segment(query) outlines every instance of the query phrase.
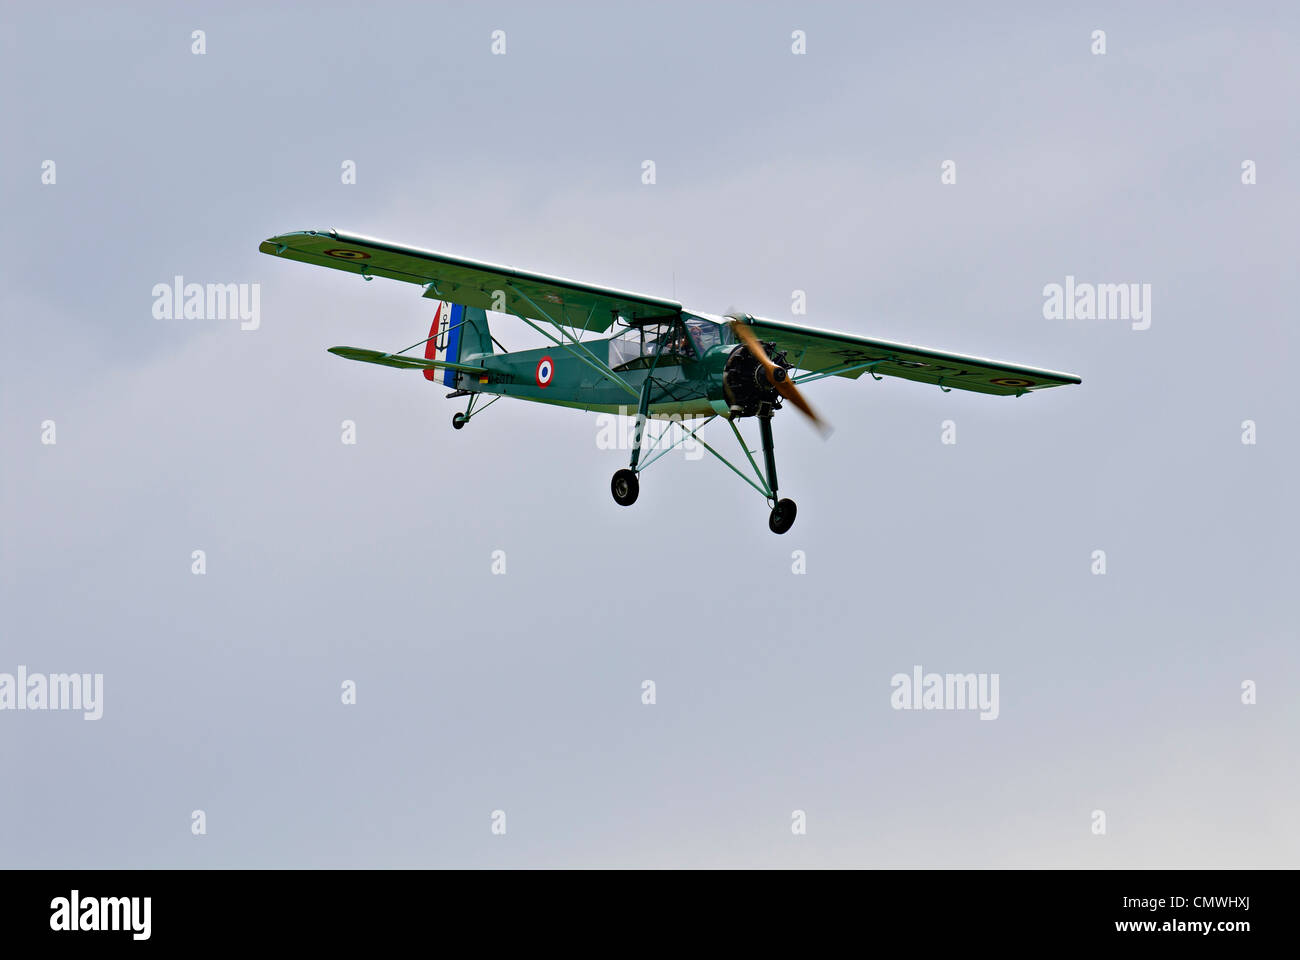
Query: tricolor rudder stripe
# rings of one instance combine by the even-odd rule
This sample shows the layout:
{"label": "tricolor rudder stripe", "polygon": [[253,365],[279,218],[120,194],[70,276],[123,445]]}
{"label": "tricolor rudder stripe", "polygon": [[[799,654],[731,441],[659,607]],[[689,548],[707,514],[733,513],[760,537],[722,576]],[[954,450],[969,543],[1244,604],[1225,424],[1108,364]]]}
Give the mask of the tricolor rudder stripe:
{"label": "tricolor rudder stripe", "polygon": [[[425,359],[459,363],[463,313],[464,306],[440,301],[430,330],[429,339],[425,345]],[[440,376],[444,385],[455,388],[458,374],[452,370],[426,369],[423,374],[429,381],[436,381]]]}

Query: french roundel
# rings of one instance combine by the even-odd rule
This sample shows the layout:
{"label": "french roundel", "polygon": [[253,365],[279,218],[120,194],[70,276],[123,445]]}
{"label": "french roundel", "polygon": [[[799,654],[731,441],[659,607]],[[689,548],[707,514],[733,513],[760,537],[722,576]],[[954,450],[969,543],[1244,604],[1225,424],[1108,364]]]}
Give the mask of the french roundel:
{"label": "french roundel", "polygon": [[538,363],[535,375],[537,386],[544,388],[548,386],[552,379],[554,371],[554,365],[551,357],[545,356]]}

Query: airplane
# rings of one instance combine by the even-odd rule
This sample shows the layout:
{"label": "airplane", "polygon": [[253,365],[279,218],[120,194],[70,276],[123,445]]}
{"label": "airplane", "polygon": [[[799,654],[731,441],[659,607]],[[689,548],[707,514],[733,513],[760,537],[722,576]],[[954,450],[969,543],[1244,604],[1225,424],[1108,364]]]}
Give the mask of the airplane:
{"label": "airplane", "polygon": [[[334,230],[305,230],[273,236],[258,245],[261,253],[358,274],[365,280],[382,277],[421,285],[424,297],[438,302],[428,338],[395,352],[336,345],[328,352],[352,360],[422,371],[427,380],[453,388],[446,398],[468,398],[465,410],[454,414],[452,426],[459,430],[503,396],[584,410],[628,415],[634,401],[636,414],[629,466],[614,473],[610,489],[617,504],[630,507],[639,497],[639,475],[670,450],[693,439],[761,494],[770,506],[769,530],[784,535],[793,525],[798,509],[792,500],[779,497],[772,428],[772,416],[788,401],[826,436],[830,428],[807,401],[798,387],[828,377],[896,377],[951,389],[1018,397],[1040,389],[1082,383],[1076,375],[897,343],[735,312],[722,316],[687,310],[678,302],[441,253]],[[505,351],[489,329],[487,312],[512,315],[543,336],[550,344],[533,350]],[[718,417],[730,426],[753,472],[750,476],[697,434]],[[758,421],[764,467],[761,471],[736,422],[751,417]],[[645,445],[647,419],[666,419],[676,424]],[[705,419],[693,428],[684,420]],[[423,356],[409,353],[423,346]]]}

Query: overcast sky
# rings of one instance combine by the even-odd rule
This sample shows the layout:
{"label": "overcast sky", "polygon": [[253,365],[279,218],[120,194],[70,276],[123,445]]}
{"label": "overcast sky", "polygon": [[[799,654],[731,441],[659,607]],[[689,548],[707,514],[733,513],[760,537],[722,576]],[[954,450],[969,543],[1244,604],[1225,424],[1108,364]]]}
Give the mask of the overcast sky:
{"label": "overcast sky", "polygon": [[[643,5],[233,5],[7,6],[0,21],[0,305],[7,363],[0,381],[0,672],[103,673],[103,714],[0,710],[0,865],[25,867],[604,866],[1295,866],[1300,860],[1296,512],[1299,18],[1293,4],[1128,4],[1075,8],[691,3]],[[256,252],[266,236],[331,227],[684,301],[1073,372],[1083,384],[1007,399],[866,377],[810,385],[809,398],[837,429],[827,442],[787,410],[774,421],[782,492],[800,504],[792,532],[774,537],[762,498],[715,461],[669,455],[646,471],[635,507],[615,506],[608,481],[628,452],[598,449],[596,415],[505,400],[456,433],[446,390],[415,373],[346,362],[325,352],[336,343],[394,351],[426,336],[432,309],[416,287],[277,260]],[[893,710],[891,677],[925,671],[999,675],[1000,712]],[[155,319],[152,287],[185,282],[260,284],[260,327],[225,319]],[[1077,282],[1151,284],[1151,321],[1044,319],[1044,286]],[[539,343],[519,322],[494,317],[493,332],[513,347]],[[792,291],[807,291],[807,316],[791,316]]]}

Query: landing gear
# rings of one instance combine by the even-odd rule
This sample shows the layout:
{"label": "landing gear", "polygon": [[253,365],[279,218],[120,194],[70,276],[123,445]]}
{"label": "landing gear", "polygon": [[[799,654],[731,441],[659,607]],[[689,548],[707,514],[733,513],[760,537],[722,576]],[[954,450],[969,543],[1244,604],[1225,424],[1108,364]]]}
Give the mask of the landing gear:
{"label": "landing gear", "polygon": [[[797,514],[796,504],[791,499],[782,499],[779,495],[772,426],[773,412],[780,407],[778,401],[758,403],[755,414],[758,421],[761,438],[762,468],[735,422],[742,414],[728,417],[720,412],[705,420],[705,426],[717,416],[724,416],[754,473],[752,478],[703,440],[699,440],[705,449],[744,480],[765,499],[770,509],[769,528],[775,534],[784,534],[792,528]],[[648,389],[643,386],[631,451],[630,466],[615,473],[611,481],[611,494],[619,505],[629,506],[636,502],[639,492],[639,462],[643,470],[669,451],[690,438],[698,439],[699,427],[684,430],[686,436],[661,448],[657,447],[662,435],[651,445],[651,455],[642,463],[641,453],[648,410]]]}
{"label": "landing gear", "polygon": [[639,492],[639,481],[636,473],[629,469],[621,469],[613,475],[611,483],[611,491],[614,499],[619,505],[630,506],[637,500]]}
{"label": "landing gear", "polygon": [[784,534],[792,527],[797,513],[797,508],[795,502],[789,499],[781,499],[772,510],[769,519],[769,529],[776,534]]}
{"label": "landing gear", "polygon": [[771,422],[772,418],[772,407],[766,406],[759,410],[758,416],[767,477],[767,482],[771,495],[771,500],[776,502],[769,516],[769,529],[775,534],[784,534],[792,527],[797,513],[796,503],[789,499],[777,499],[777,479]]}
{"label": "landing gear", "polygon": [[[639,482],[636,470],[640,456],[645,426],[649,408],[650,391],[653,381],[648,374],[642,386],[640,394],[629,468],[621,469],[614,474],[611,483],[611,490],[614,500],[622,506],[629,506],[636,502],[639,492]],[[658,352],[654,357],[657,364]]]}
{"label": "landing gear", "polygon": [[448,399],[463,396],[468,396],[469,400],[465,411],[453,414],[452,425],[454,429],[461,430],[474,417],[479,415],[489,407],[501,399],[501,395],[494,396],[485,403],[476,403],[482,398],[483,394],[459,389],[447,395]]}

